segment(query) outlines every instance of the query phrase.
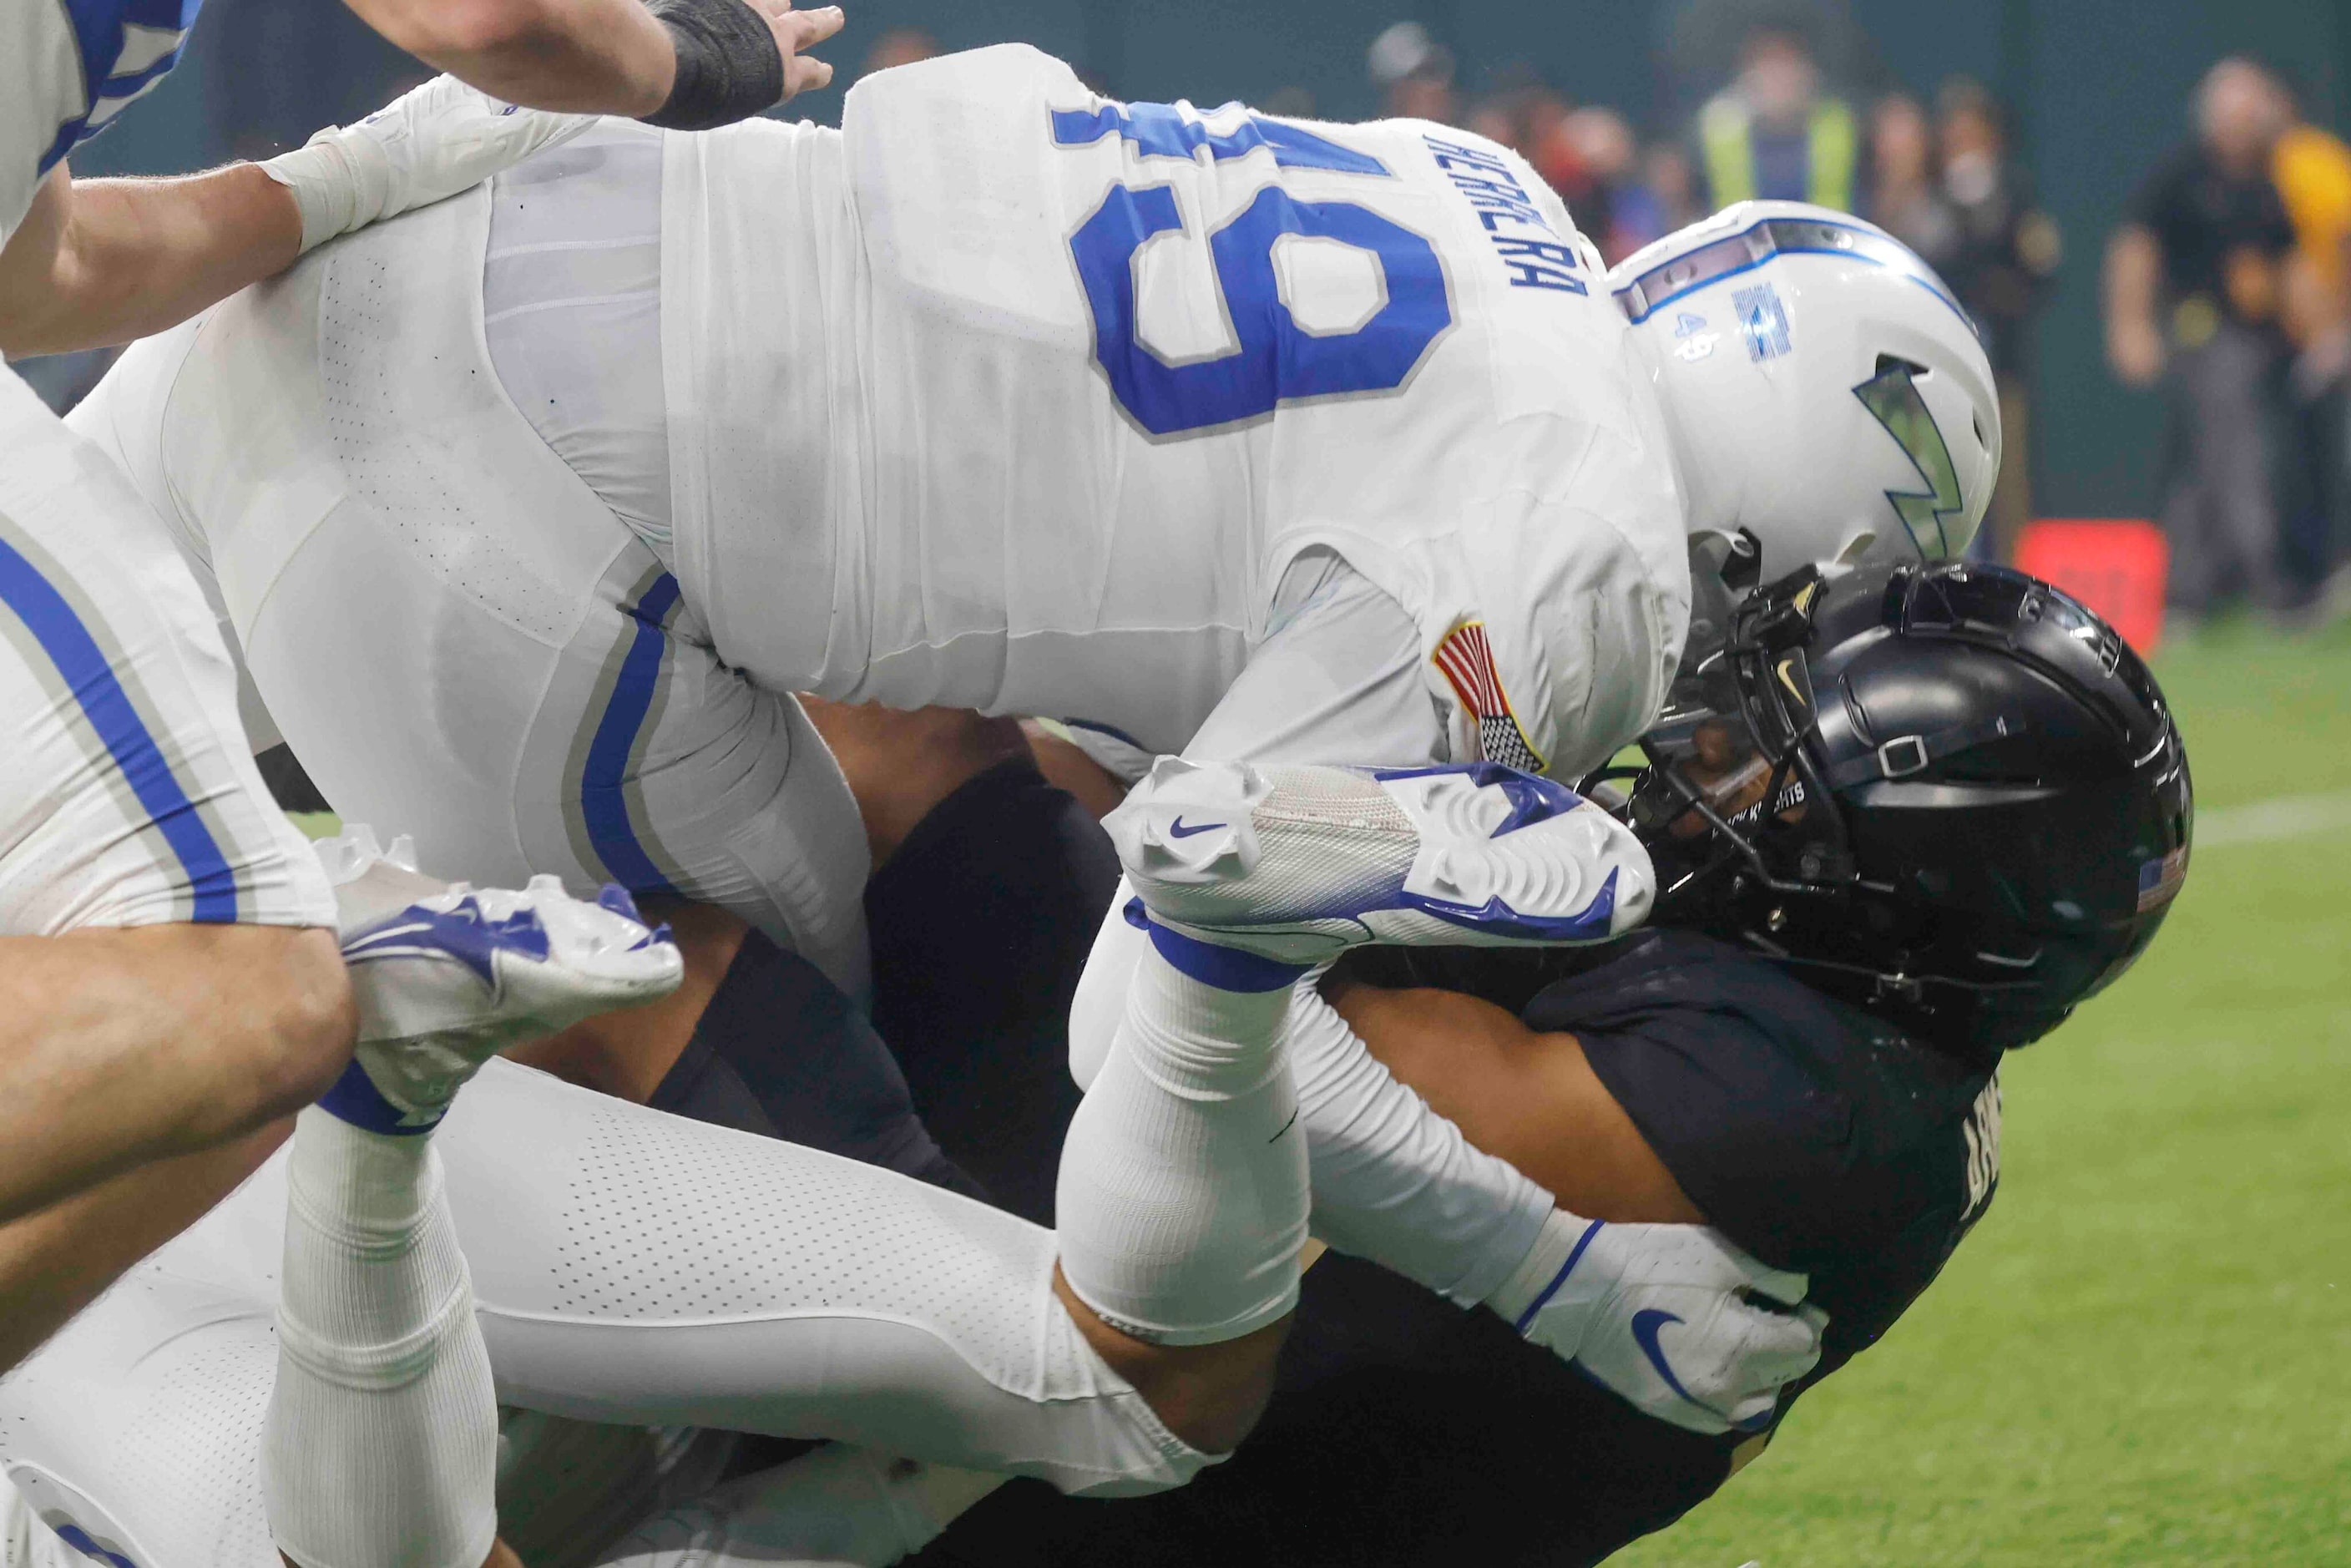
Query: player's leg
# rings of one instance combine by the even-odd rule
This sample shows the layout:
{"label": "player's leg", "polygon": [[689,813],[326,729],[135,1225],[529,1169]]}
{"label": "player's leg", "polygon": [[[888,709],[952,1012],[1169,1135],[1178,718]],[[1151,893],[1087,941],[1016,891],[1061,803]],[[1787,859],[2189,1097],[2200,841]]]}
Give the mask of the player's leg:
{"label": "player's leg", "polygon": [[488,1367],[431,1135],[472,1071],[502,1045],[569,1025],[605,1007],[661,997],[679,977],[676,952],[638,922],[617,890],[596,906],[570,901],[549,877],[519,894],[445,890],[378,852],[366,834],[348,834],[327,847],[361,1022],[354,1065],[320,1104],[300,1113],[287,1166],[287,1210],[278,1321],[280,1360],[263,1446],[265,1490],[278,1547],[301,1568],[474,1568],[492,1550],[497,1421]]}
{"label": "player's leg", "polygon": [[[141,1568],[280,1568],[266,1505],[260,1441],[281,1354],[273,1323],[275,1243],[285,1204],[286,1161],[279,1160],[78,1319],[0,1384],[0,1464],[23,1509],[29,1545],[45,1540],[72,1549],[29,1563],[131,1563]],[[381,1546],[381,1560],[424,1567],[437,1499],[419,1490]],[[336,1482],[360,1490],[378,1452],[356,1456]],[[467,1560],[461,1568],[500,1560],[488,1552]]]}
{"label": "player's leg", "polygon": [[959,1515],[1002,1485],[1008,1477],[893,1458],[836,1443],[766,1471],[738,1478],[647,1521],[598,1558],[598,1568],[772,1568],[798,1564],[832,1568],[889,1568],[930,1543]]}
{"label": "player's leg", "polygon": [[356,1564],[406,1563],[420,1568],[473,1568],[486,1556],[496,1533],[495,1483],[497,1422],[490,1374],[429,1135],[373,1134],[314,1107],[299,1116],[288,1166],[289,1199],[278,1332],[279,1362],[262,1445],[264,1488],[277,1544],[298,1568],[353,1568]]}
{"label": "player's leg", "polygon": [[1106,822],[1140,897],[1129,915],[1150,936],[1134,968],[1111,1051],[1072,1121],[1063,1152],[1058,1211],[1063,1281],[1105,1327],[1145,1344],[1113,1359],[1130,1378],[1176,1376],[1193,1406],[1247,1426],[1271,1391],[1271,1364],[1259,1337],[1294,1308],[1310,1201],[1307,1146],[1288,1060],[1288,1019],[1301,976],[1349,946],[1373,940],[1519,944],[1605,940],[1646,915],[1652,879],[1646,853],[1625,830],[1558,785],[1492,765],[1380,771],[1202,764],[1165,758]]}
{"label": "player's leg", "polygon": [[[863,838],[840,771],[789,696],[758,688],[721,664],[663,562],[516,408],[483,341],[484,267],[491,227],[487,198],[464,197],[361,234],[214,311],[183,355],[133,354],[115,373],[171,385],[101,386],[96,400],[162,433],[123,444],[153,456],[133,469],[183,521],[213,570],[260,695],[304,767],[340,813],[413,833],[428,870],[511,885],[547,871],[586,891],[608,881],[723,905],[862,991]],[[625,364],[615,377],[661,379],[658,353]]]}
{"label": "player's leg", "polygon": [[1051,1233],[976,1202],[908,1178],[798,1146],[693,1123],[591,1093],[505,1062],[488,1065],[437,1136],[503,1400],[585,1420],[714,1427],[782,1436],[829,1437],[956,1468],[1040,1476],[1069,1490],[1110,1493],[1178,1485],[1209,1460],[1170,1431],[1140,1394],[1092,1353],[1053,1295]]}
{"label": "player's leg", "polygon": [[438,873],[512,883],[548,872],[581,889],[613,881],[642,895],[680,897],[719,905],[810,956],[847,987],[862,989],[865,960],[859,902],[866,855],[854,805],[826,747],[789,695],[761,691],[719,663],[669,574],[588,497],[596,516],[566,519],[578,559],[559,619],[520,625],[490,584],[444,574],[399,514],[340,507],[285,565],[246,635],[246,655],[279,727],[327,798],[348,819],[402,823],[414,833],[424,867]]}
{"label": "player's leg", "polygon": [[258,1275],[239,1288],[184,1278],[150,1265],[140,1269],[0,1384],[0,1431],[5,1431],[6,1473],[37,1518],[90,1557],[154,1568],[276,1568],[256,1463],[258,1437],[277,1359],[266,1279]]}
{"label": "player's leg", "polygon": [[[235,1139],[290,1113],[333,1080],[351,1048],[350,999],[330,933],[333,905],[308,848],[269,801],[235,727],[234,678],[201,597],[161,528],[101,455],[64,429],[12,374],[0,379],[0,706],[12,736],[0,758],[0,1216],[20,1217],[152,1159],[186,1154]],[[78,1231],[91,1258],[119,1258],[148,1231],[103,1235],[78,1222],[146,1210],[99,1206],[51,1211],[38,1229],[11,1236],[0,1291],[28,1291],[61,1229]],[[26,1311],[10,1327],[21,1341],[56,1327]]]}

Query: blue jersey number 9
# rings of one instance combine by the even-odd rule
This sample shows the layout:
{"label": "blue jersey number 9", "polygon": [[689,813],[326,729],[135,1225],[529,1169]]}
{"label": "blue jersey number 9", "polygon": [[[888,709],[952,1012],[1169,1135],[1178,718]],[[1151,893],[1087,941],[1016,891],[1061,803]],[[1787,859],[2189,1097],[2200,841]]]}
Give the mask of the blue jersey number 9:
{"label": "blue jersey number 9", "polygon": [[[1180,435],[1259,417],[1293,400],[1390,391],[1401,385],[1452,318],[1445,277],[1434,249],[1426,238],[1354,203],[1298,201],[1278,185],[1264,186],[1246,209],[1209,236],[1209,252],[1238,348],[1217,359],[1172,366],[1139,341],[1134,260],[1153,236],[1185,227],[1172,186],[1116,186],[1070,241],[1094,325],[1096,355],[1121,405],[1144,429],[1155,435]],[[1055,115],[1056,140],[1067,145],[1117,132],[1150,155],[1191,157],[1202,146],[1220,160],[1270,146],[1279,163],[1390,177],[1379,162],[1280,122],[1245,120],[1238,131],[1213,136],[1165,106],[1136,104],[1090,115]],[[1332,240],[1375,255],[1384,274],[1384,303],[1354,331],[1320,336],[1300,329],[1280,296],[1274,258],[1277,242],[1286,235]]]}

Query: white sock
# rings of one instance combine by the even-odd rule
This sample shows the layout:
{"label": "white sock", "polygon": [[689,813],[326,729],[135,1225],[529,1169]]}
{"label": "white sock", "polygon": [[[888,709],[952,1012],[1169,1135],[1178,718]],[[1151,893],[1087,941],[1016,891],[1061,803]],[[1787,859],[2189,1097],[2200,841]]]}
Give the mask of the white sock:
{"label": "white sock", "polygon": [[278,1324],[279,1369],[263,1439],[263,1479],[270,1522],[279,1548],[303,1568],[479,1568],[496,1537],[495,1481],[497,1422],[489,1364],[430,1138],[366,1133],[314,1106],[299,1114],[290,1156],[288,1212]]}
{"label": "white sock", "polygon": [[1215,963],[1196,963],[1202,944],[1155,928],[1155,949],[1138,964],[1116,1042],[1070,1125],[1061,1165],[1056,1211],[1062,1270],[1074,1292],[1111,1325],[1146,1342],[1175,1345],[1220,1343],[1270,1324],[1294,1308],[1310,1205],[1307,1152],[1284,1042],[1292,985],[1272,974],[1254,977],[1270,989],[1226,990],[1176,967],[1233,978]]}

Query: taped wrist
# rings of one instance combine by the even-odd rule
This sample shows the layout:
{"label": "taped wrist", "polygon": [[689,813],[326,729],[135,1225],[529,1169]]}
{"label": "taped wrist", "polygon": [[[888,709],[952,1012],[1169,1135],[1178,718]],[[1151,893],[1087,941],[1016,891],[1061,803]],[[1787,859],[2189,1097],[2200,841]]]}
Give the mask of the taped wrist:
{"label": "taped wrist", "polygon": [[661,108],[643,120],[657,127],[690,131],[712,129],[751,118],[783,101],[785,84],[784,58],[766,19],[743,0],[647,0],[647,8],[671,32],[677,63],[672,91]]}
{"label": "taped wrist", "polygon": [[302,227],[300,250],[305,255],[325,241],[365,225],[381,214],[390,180],[389,163],[379,146],[344,128],[326,127],[302,147],[259,163],[263,174],[287,189],[296,203]]}

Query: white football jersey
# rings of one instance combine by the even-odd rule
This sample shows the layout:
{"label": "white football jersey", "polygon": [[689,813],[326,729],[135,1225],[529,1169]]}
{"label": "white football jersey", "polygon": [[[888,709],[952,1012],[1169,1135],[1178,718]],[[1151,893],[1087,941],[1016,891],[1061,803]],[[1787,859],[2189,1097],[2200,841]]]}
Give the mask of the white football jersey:
{"label": "white football jersey", "polygon": [[0,246],[21,222],[44,175],[78,143],[104,127],[123,107],[156,84],[175,61],[202,0],[0,0]]}
{"label": "white football jersey", "polygon": [[[1284,564],[1324,544],[1402,603],[1421,629],[1431,694],[1452,708],[1456,752],[1562,770],[1595,760],[1649,719],[1679,648],[1688,597],[1682,519],[1657,412],[1592,248],[1523,161],[1468,134],[1412,120],[1340,126],[1100,99],[1050,57],[1008,45],[876,74],[851,92],[839,143],[779,126],[671,140],[664,310],[691,308],[696,356],[666,371],[737,437],[681,443],[674,397],[672,443],[719,453],[680,485],[680,575],[712,605],[722,649],[762,608],[727,600],[778,575],[756,565],[785,538],[797,561],[829,561],[830,600],[768,608],[769,631],[823,695],[1062,716],[1115,726],[1159,750],[1179,747],[1231,683],[1259,636]],[[829,556],[798,515],[828,513]],[[824,277],[797,298],[778,278]]]}

